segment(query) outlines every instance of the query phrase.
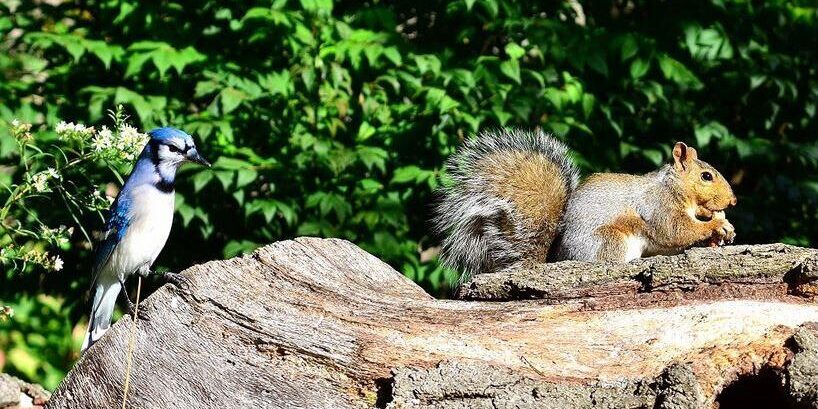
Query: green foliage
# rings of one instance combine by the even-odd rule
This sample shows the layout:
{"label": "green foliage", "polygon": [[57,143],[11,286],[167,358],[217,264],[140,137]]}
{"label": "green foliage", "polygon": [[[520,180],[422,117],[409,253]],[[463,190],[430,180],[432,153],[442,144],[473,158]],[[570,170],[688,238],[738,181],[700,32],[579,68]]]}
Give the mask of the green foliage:
{"label": "green foliage", "polygon": [[[213,170],[183,169],[175,228],[157,264],[174,270],[204,260],[236,255],[268,242],[304,234],[346,238],[379,256],[437,295],[447,295],[452,275],[435,264],[436,237],[428,231],[429,205],[442,175],[442,163],[461,140],[484,128],[499,126],[539,127],[561,136],[574,150],[583,170],[649,171],[668,159],[671,142],[682,140],[693,144],[734,183],[740,204],[730,215],[743,242],[785,241],[803,245],[818,245],[818,199],[816,127],[818,96],[818,13],[814,5],[780,1],[713,0],[679,4],[664,2],[581,2],[582,11],[565,2],[523,2],[500,0],[462,0],[447,2],[333,2],[326,0],[235,2],[208,0],[197,2],[14,2],[0,2],[0,48],[0,119],[31,122],[37,130],[64,119],[96,125],[105,119],[105,109],[123,103],[140,130],[171,123],[195,135],[207,157],[216,158]],[[36,294],[44,291],[62,300],[59,309],[76,323],[85,313],[89,273],[88,240],[76,229],[61,254],[67,267],[61,272],[8,273],[0,277],[0,306],[40,302]],[[0,126],[0,185],[20,180],[17,145],[9,130]],[[60,350],[70,358],[69,343],[53,342],[42,348],[19,338],[0,338],[0,351],[25,346],[33,351]],[[49,216],[67,226],[100,229],[99,218],[82,216],[75,222],[67,212],[56,210]],[[120,182],[102,167],[85,174],[98,185]],[[6,369],[40,381],[44,372],[30,373],[7,360]],[[37,358],[65,371],[71,360],[52,360],[44,353]],[[41,213],[48,203],[32,202],[32,209]]]}
{"label": "green foliage", "polygon": [[64,376],[66,371],[78,357],[78,350],[81,344],[83,332],[76,331],[75,323],[66,313],[65,300],[45,295],[32,296],[19,294],[12,296],[10,308],[14,313],[8,318],[0,319],[0,345],[4,346],[0,354],[0,364],[5,360],[4,372],[12,371],[25,378],[35,380],[48,389],[55,389]]}

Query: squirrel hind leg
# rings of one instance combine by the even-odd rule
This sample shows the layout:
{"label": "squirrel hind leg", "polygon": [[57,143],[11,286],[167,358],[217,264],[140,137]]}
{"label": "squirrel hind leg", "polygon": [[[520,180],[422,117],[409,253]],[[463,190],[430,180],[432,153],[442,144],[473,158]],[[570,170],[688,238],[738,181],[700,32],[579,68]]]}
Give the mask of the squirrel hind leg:
{"label": "squirrel hind leg", "polygon": [[597,235],[599,240],[599,247],[595,256],[596,261],[608,261],[622,263],[626,263],[642,257],[648,244],[647,240],[643,237],[637,234],[629,234],[613,228],[608,227],[606,228],[601,228]]}
{"label": "squirrel hind leg", "polygon": [[623,263],[639,257],[641,253],[634,258],[635,252],[628,242],[628,238],[621,234],[617,234],[615,235],[607,235],[601,243],[596,255],[596,261],[606,261]]}

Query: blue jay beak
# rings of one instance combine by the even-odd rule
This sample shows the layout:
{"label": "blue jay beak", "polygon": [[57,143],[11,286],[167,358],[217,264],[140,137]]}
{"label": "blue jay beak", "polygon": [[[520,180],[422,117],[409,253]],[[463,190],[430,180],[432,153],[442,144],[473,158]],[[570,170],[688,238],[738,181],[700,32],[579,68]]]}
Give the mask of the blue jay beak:
{"label": "blue jay beak", "polygon": [[211,167],[211,164],[202,156],[199,153],[195,148],[187,150],[186,159],[189,161],[200,164],[206,167]]}

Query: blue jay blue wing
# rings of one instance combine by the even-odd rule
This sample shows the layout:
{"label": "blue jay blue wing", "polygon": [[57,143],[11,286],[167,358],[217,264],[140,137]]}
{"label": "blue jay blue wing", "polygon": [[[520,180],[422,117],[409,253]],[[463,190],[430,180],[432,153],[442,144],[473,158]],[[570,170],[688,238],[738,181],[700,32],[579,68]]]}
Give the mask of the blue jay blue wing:
{"label": "blue jay blue wing", "polygon": [[93,269],[94,275],[94,282],[96,282],[100,273],[109,261],[111,255],[116,247],[125,235],[130,224],[130,200],[123,198],[124,195],[120,195],[113,204],[106,226],[106,230],[103,239],[98,245],[95,257]]}
{"label": "blue jay blue wing", "polygon": [[94,279],[92,285],[94,296],[87,334],[83,342],[82,351],[84,351],[104,334],[110,326],[111,318],[117,298],[122,290],[123,279],[115,269],[111,269],[108,265],[114,252],[124,237],[130,225],[131,217],[131,201],[124,187],[122,191],[112,206],[106,225],[105,235],[97,248],[93,267]]}

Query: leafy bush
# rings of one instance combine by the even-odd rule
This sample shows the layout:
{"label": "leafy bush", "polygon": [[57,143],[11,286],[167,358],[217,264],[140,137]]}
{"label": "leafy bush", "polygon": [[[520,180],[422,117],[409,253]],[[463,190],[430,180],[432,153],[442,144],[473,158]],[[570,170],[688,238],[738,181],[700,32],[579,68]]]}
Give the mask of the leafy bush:
{"label": "leafy bush", "polygon": [[[114,191],[107,197],[86,174],[99,174],[102,169],[110,170],[112,177],[122,180],[118,169],[128,169],[147,141],[147,136],[125,122],[121,106],[116,112],[111,112],[113,130],[103,125],[99,130],[79,124],[60,122],[54,132],[32,132],[32,125],[15,120],[10,123],[11,135],[17,143],[18,169],[10,174],[10,181],[5,186],[8,190],[7,197],[0,211],[0,264],[8,268],[6,279],[16,282],[17,275],[39,271],[59,272],[65,267],[60,255],[49,255],[49,251],[65,251],[71,249],[71,237],[76,226],[81,232],[81,239],[87,244],[92,242],[91,236],[79,220],[90,214],[101,214],[101,210],[107,209],[114,199]],[[62,300],[42,295],[37,297],[17,291],[14,307],[4,305],[0,310],[0,321],[10,321],[8,332],[0,335],[0,345],[14,344],[8,351],[8,360],[15,369],[30,378],[39,379],[52,388],[62,379],[63,371],[54,365],[59,362],[69,364],[75,347],[71,334],[73,326],[61,310]],[[76,225],[69,228],[55,223],[70,223]],[[39,359],[44,351],[49,359]],[[66,354],[60,359],[60,351]]]}
{"label": "leafy bush", "polygon": [[[818,194],[815,110],[818,102],[818,12],[814,5],[780,1],[756,2],[717,0],[679,4],[667,2],[522,2],[502,0],[460,0],[448,2],[338,2],[323,0],[236,2],[209,0],[198,2],[0,2],[0,30],[8,33],[0,42],[0,119],[33,124],[35,130],[48,129],[63,119],[101,127],[108,107],[123,104],[140,130],[170,123],[194,134],[207,157],[216,158],[213,170],[183,169],[177,195],[178,218],[159,265],[172,270],[210,259],[233,256],[272,241],[304,234],[347,238],[377,255],[438,296],[448,294],[451,275],[435,263],[436,238],[428,231],[429,204],[441,179],[441,164],[462,139],[490,126],[540,127],[558,135],[570,145],[584,170],[649,171],[668,159],[670,143],[679,139],[693,144],[733,182],[740,204],[731,214],[741,242],[781,241],[815,246]],[[49,226],[75,227],[67,242],[49,253],[65,260],[62,272],[21,271],[8,264],[0,282],[0,306],[41,305],[0,324],[25,336],[0,338],[0,351],[26,347],[37,361],[64,372],[75,358],[66,327],[54,325],[59,337],[44,343],[26,338],[30,323],[49,301],[67,322],[79,322],[85,313],[89,275],[88,241],[80,226],[91,235],[102,226],[94,211],[78,216],[34,200],[28,208],[40,215],[48,213]],[[9,186],[21,180],[20,151],[11,129],[0,127],[0,184]],[[100,167],[83,173],[95,187],[120,183],[109,169]],[[33,380],[46,380],[46,373],[7,359],[6,368]]]}

